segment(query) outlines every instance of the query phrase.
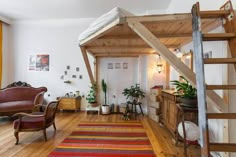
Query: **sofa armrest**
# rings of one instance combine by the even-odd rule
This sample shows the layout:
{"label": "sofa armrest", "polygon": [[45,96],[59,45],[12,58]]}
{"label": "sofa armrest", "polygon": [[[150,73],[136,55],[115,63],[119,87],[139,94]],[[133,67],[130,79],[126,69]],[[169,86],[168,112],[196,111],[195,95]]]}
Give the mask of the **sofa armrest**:
{"label": "sofa armrest", "polygon": [[13,117],[16,116],[20,117],[20,118],[24,116],[32,117],[33,118],[42,117],[46,116],[44,114],[40,115],[28,114],[29,113],[20,112],[15,114],[14,113]]}
{"label": "sofa armrest", "polygon": [[38,93],[35,98],[34,101],[34,105],[41,104],[43,104],[44,98],[44,93],[46,92],[43,91],[39,93]]}

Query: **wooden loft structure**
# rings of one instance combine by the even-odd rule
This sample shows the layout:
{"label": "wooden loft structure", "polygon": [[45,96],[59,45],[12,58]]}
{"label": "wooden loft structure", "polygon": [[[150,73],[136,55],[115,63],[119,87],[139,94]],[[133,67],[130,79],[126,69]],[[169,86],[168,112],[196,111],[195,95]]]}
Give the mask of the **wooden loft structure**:
{"label": "wooden loft structure", "polygon": [[[95,81],[91,68],[88,57],[88,53],[95,57],[95,62],[98,57],[137,57],[140,55],[148,55],[159,54],[173,67],[182,75],[190,81],[194,85],[196,85],[196,81],[194,72],[187,66],[177,58],[175,54],[173,54],[168,48],[178,48],[192,41],[192,16],[189,12],[185,14],[171,14],[159,15],[137,16],[130,16],[119,18],[113,21],[102,28],[93,34],[81,41],[79,45],[82,53],[91,82]],[[221,20],[213,18],[207,18],[202,20],[202,32],[206,33],[216,28],[221,25]],[[207,91],[208,98],[217,106],[219,110],[224,111],[226,107],[226,105],[221,97],[220,97],[213,91]],[[207,34],[209,38],[216,34]],[[97,73],[95,77],[97,79]],[[96,67],[95,72],[96,74]]]}

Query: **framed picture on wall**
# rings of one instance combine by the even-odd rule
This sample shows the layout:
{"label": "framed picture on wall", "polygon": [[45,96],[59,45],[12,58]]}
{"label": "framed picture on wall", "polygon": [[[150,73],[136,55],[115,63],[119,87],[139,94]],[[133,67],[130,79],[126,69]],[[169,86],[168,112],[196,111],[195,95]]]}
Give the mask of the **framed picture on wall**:
{"label": "framed picture on wall", "polygon": [[115,63],[115,69],[120,69],[121,68],[121,64],[119,63]]}
{"label": "framed picture on wall", "polygon": [[49,71],[49,58],[50,58],[49,54],[31,54],[29,55],[28,70],[31,71]]}
{"label": "framed picture on wall", "polygon": [[128,69],[128,63],[123,63],[123,69]]}
{"label": "framed picture on wall", "polygon": [[106,68],[110,69],[113,69],[113,63],[108,63],[108,67]]}

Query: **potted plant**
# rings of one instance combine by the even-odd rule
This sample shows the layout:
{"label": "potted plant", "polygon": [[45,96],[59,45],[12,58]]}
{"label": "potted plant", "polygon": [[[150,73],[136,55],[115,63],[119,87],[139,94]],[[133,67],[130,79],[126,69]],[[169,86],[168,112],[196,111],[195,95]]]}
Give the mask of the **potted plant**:
{"label": "potted plant", "polygon": [[97,89],[96,82],[92,83],[92,85],[90,87],[90,89],[86,98],[86,99],[88,102],[89,103],[90,103],[92,107],[96,107],[97,106],[96,93]]}
{"label": "potted plant", "polygon": [[185,78],[182,76],[180,76],[181,80],[182,81],[175,80],[171,81],[174,86],[175,84],[177,92],[176,93],[180,96],[179,101],[181,104],[182,105],[190,107],[196,107],[197,105],[197,89],[191,85],[189,81]]}
{"label": "potted plant", "polygon": [[110,108],[108,104],[107,106],[107,85],[104,80],[103,78],[101,83],[102,87],[102,91],[104,92],[104,96],[105,104],[102,105],[102,114],[109,114],[110,112]]}
{"label": "potted plant", "polygon": [[142,98],[145,97],[145,92],[142,92],[144,91],[140,88],[139,84],[135,84],[135,86],[132,85],[130,88],[125,88],[122,93],[125,97],[126,95],[126,99],[128,99],[130,97],[134,100],[132,101],[136,101],[137,103],[138,99],[138,98]]}

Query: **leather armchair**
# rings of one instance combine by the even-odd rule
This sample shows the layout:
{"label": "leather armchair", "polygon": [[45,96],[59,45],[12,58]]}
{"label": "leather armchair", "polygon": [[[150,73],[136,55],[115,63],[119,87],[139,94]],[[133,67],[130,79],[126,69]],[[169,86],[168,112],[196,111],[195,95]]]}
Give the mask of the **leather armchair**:
{"label": "leather armchair", "polygon": [[[34,112],[30,114],[26,113],[17,113],[13,116],[18,116],[18,119],[15,120],[13,124],[14,128],[14,133],[16,140],[16,144],[20,143],[19,142],[19,132],[25,132],[38,131],[42,130],[43,132],[45,141],[47,141],[46,130],[49,126],[53,125],[53,126],[56,131],[55,120],[55,116],[57,109],[58,105],[58,101],[53,101],[47,104],[45,109],[44,112]],[[38,106],[40,106],[39,104]]]}

